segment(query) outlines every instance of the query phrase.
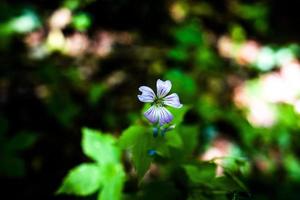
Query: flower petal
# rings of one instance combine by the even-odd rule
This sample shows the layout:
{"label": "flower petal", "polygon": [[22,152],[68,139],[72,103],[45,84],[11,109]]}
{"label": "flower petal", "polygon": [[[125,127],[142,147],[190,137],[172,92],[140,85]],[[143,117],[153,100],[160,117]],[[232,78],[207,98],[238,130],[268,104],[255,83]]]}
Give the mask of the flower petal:
{"label": "flower petal", "polygon": [[145,86],[141,86],[140,88],[139,86],[139,91],[143,92],[142,93],[141,95],[138,95],[138,99],[142,102],[153,102],[156,96],[153,90],[149,87]]}
{"label": "flower petal", "polygon": [[158,108],[155,106],[151,106],[144,114],[144,115],[151,123],[155,123],[157,122],[159,117],[158,116]]}
{"label": "flower petal", "polygon": [[157,81],[157,94],[158,98],[160,98],[164,97],[168,94],[171,89],[172,85],[170,81],[169,80],[165,81],[163,81],[159,79]]}
{"label": "flower petal", "polygon": [[167,96],[163,98],[163,103],[166,105],[176,108],[181,108],[182,106],[182,104],[180,103],[178,95],[175,93],[172,94]]}
{"label": "flower petal", "polygon": [[157,110],[158,108],[157,113],[158,111],[159,124],[162,125],[169,123],[173,120],[173,115],[164,107],[158,107]]}

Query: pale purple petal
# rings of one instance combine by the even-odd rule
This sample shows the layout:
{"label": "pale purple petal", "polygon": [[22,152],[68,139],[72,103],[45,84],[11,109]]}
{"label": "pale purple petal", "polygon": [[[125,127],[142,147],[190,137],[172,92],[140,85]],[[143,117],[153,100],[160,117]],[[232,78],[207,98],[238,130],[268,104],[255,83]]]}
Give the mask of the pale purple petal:
{"label": "pale purple petal", "polygon": [[178,95],[175,93],[172,94],[167,96],[163,98],[163,103],[166,105],[176,108],[181,108],[182,106],[182,104],[180,103]]}
{"label": "pale purple petal", "polygon": [[149,87],[145,86],[141,86],[140,88],[139,86],[139,91],[143,92],[142,93],[141,95],[138,95],[138,99],[142,102],[153,102],[156,96],[153,90]]}
{"label": "pale purple petal", "polygon": [[158,107],[157,109],[159,120],[159,124],[162,125],[169,123],[173,120],[173,116],[166,108],[162,107]]}
{"label": "pale purple petal", "polygon": [[144,115],[151,123],[155,123],[157,122],[159,117],[158,114],[158,110],[156,109],[159,109],[155,106],[151,106],[144,114]]}
{"label": "pale purple petal", "polygon": [[160,98],[164,97],[168,94],[171,89],[172,85],[170,81],[169,80],[165,81],[163,81],[159,79],[157,81],[157,94],[158,98]]}

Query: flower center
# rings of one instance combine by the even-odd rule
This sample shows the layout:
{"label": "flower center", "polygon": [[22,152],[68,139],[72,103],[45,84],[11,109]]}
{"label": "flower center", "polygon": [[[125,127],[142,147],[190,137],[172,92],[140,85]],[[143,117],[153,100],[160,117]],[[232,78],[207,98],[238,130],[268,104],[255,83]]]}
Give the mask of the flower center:
{"label": "flower center", "polygon": [[154,102],[152,103],[159,107],[163,107],[164,106],[163,99],[161,98],[155,98]]}

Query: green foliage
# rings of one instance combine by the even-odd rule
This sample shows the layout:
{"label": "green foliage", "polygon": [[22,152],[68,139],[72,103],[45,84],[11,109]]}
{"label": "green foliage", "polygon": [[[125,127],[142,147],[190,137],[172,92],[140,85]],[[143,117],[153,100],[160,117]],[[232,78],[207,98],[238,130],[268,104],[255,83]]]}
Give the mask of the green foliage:
{"label": "green foliage", "polygon": [[192,126],[184,125],[186,126],[181,126],[178,131],[181,137],[183,145],[183,151],[186,153],[184,154],[190,157],[192,154],[198,143],[199,126]]}
{"label": "green foliage", "polygon": [[191,165],[187,165],[183,166],[189,178],[192,183],[200,183],[204,184],[208,183],[213,179],[215,178],[216,174],[216,165],[212,163],[204,163],[197,166]]}
{"label": "green foliage", "polygon": [[48,104],[48,108],[50,113],[55,116],[60,123],[66,127],[71,126],[74,119],[79,113],[80,109],[76,104],[76,103],[72,101],[71,97],[67,94],[62,94],[61,92],[57,92],[59,93],[53,94],[52,98],[49,99]]}
{"label": "green foliage", "polygon": [[165,74],[165,78],[168,80],[172,80],[172,91],[176,91],[180,97],[181,100],[185,103],[192,103],[190,99],[194,99],[193,98],[196,94],[197,90],[197,86],[195,80],[189,75],[179,70],[174,69],[169,71]]}
{"label": "green foliage", "polygon": [[246,38],[245,32],[243,28],[240,26],[236,24],[235,24],[231,26],[230,31],[231,36],[234,41],[238,43],[243,42]]}
{"label": "green foliage", "polygon": [[[257,0],[252,2],[239,0],[229,1],[189,1],[185,0],[147,1],[127,1],[65,0],[52,2],[51,1],[0,1],[0,48],[2,65],[0,71],[0,175],[4,181],[1,188],[14,199],[22,198],[31,199],[41,198],[50,199],[53,194],[43,194],[57,182],[56,177],[61,176],[61,170],[73,163],[82,163],[69,171],[57,193],[83,196],[87,199],[109,200],[186,199],[203,200],[248,199],[248,192],[254,192],[253,199],[299,199],[297,191],[300,185],[300,143],[299,60],[300,50],[296,7],[294,2]],[[172,81],[171,93],[177,93],[183,105],[182,109],[167,108],[174,116],[174,121],[161,127],[156,124],[151,124],[143,117],[136,97],[139,86],[159,79]],[[78,151],[79,130],[86,125],[110,132],[109,133],[83,128],[81,145],[85,158]],[[219,173],[222,166],[224,175],[216,178],[216,169]],[[151,104],[146,104],[143,111],[149,108]],[[42,180],[43,184],[36,184],[36,180]],[[286,27],[297,27],[290,30]]]}
{"label": "green foliage", "polygon": [[200,97],[197,103],[197,108],[200,115],[204,117],[204,119],[211,121],[216,119],[217,118],[222,114],[218,106],[216,100],[211,96],[207,95]]}
{"label": "green foliage", "polygon": [[104,84],[100,84],[99,83],[92,85],[89,93],[89,102],[93,105],[97,104],[97,101],[98,103],[100,99],[104,94],[107,89],[105,85]]}
{"label": "green foliage", "polygon": [[195,22],[191,22],[191,23],[186,24],[176,28],[176,29],[172,30],[172,34],[175,40],[177,45],[168,52],[168,57],[174,60],[179,61],[185,61],[189,59],[190,58],[189,51],[190,53],[190,48],[197,47],[203,45],[203,38],[201,30],[199,25]]}
{"label": "green foliage", "polygon": [[115,141],[115,139],[110,135],[106,134],[102,134],[99,132],[91,129],[85,128],[83,128],[83,137],[82,142],[83,152],[89,157],[97,162],[101,165],[103,164],[118,163],[120,158],[120,153],[118,148],[114,145]]}
{"label": "green foliage", "polygon": [[6,131],[8,130],[8,126],[7,122],[3,119],[0,119],[0,123],[2,130],[0,130],[0,164],[1,162],[0,169],[0,175],[8,177],[22,177],[26,175],[26,172],[24,160],[21,157],[21,152],[30,149],[38,139],[37,135],[35,133],[27,131],[23,131],[10,138],[6,137]]}
{"label": "green foliage", "polygon": [[178,27],[178,28],[174,30],[174,36],[179,45],[185,46],[196,45],[201,45],[203,41],[203,40],[199,24],[195,23],[191,23],[189,24],[183,25],[182,27]]}
{"label": "green foliage", "polygon": [[153,158],[149,156],[147,152],[155,146],[150,145],[153,144],[153,139],[152,134],[149,129],[143,126],[140,126],[134,125],[125,130],[122,134],[119,140],[119,144],[121,148],[130,150],[132,154],[132,160],[136,170],[139,178],[142,179],[144,175],[148,169]]}
{"label": "green foliage", "polygon": [[36,142],[37,138],[37,137],[36,133],[31,132],[27,131],[24,131],[19,133],[10,140],[7,145],[11,150],[16,151],[20,151],[25,150],[29,148]]}
{"label": "green foliage", "polygon": [[83,196],[89,195],[95,193],[103,182],[102,178],[102,174],[100,172],[100,167],[96,164],[86,163],[78,166],[71,170],[65,178],[63,182],[61,187],[58,189],[57,194],[63,193],[67,194],[71,194]]}
{"label": "green foliage", "polygon": [[122,199],[122,191],[124,183],[125,178],[125,174],[123,168],[124,167],[120,164],[116,164],[118,165],[108,165],[104,172],[102,172],[105,178],[105,183],[104,181],[103,187],[100,193],[99,192],[98,200],[104,200],[109,199],[114,200],[118,200]]}
{"label": "green foliage", "polygon": [[262,3],[256,3],[252,4],[242,4],[236,5],[234,12],[240,17],[246,19],[246,20],[254,22],[253,24],[255,29],[262,33],[265,33],[268,29],[268,25],[267,18],[269,11],[267,6]]}
{"label": "green foliage", "polygon": [[170,111],[174,116],[174,117],[171,123],[176,125],[180,125],[183,122],[184,118],[184,117],[186,113],[190,108],[191,107],[187,105],[183,105],[180,109],[172,108],[173,107],[168,108]]}
{"label": "green foliage", "polygon": [[230,194],[233,194],[237,192],[243,191],[245,190],[244,185],[239,185],[242,183],[236,177],[224,176],[216,177],[216,165],[212,163],[199,163],[196,165],[184,165],[183,167],[190,181],[190,185],[191,191],[190,198],[193,199],[196,195],[201,197],[201,199],[229,199],[226,197]]}
{"label": "green foliage", "polygon": [[86,31],[91,25],[91,17],[86,13],[80,13],[76,14],[73,18],[73,26],[79,31]]}
{"label": "green foliage", "polygon": [[123,186],[125,179],[125,173],[121,161],[120,154],[121,156],[121,151],[116,145],[115,138],[110,135],[102,133],[98,131],[86,128],[82,128],[82,133],[83,131],[82,146],[83,150],[86,156],[90,157],[96,163],[85,163],[78,166],[71,170],[64,180],[60,188],[58,189],[57,194],[71,194],[84,196],[92,194],[99,190],[98,200],[104,200],[108,199],[117,200],[121,199],[121,194]]}
{"label": "green foliage", "polygon": [[[124,131],[119,139],[118,143],[121,148],[129,151],[132,155],[132,160],[135,168],[137,172],[138,178],[141,180],[148,169],[150,165],[153,160],[152,156],[147,154],[151,150],[155,150],[158,155],[165,157],[170,157],[170,148],[174,148],[181,149],[183,146],[182,138],[176,130],[177,128],[174,129],[165,133],[165,136],[161,135],[160,134],[163,128],[168,128],[166,127],[161,127],[158,132],[158,136],[154,138],[153,134],[152,129],[141,125],[132,125]],[[180,109],[176,109],[168,108],[174,116],[172,123],[176,124],[176,126],[181,124],[183,120],[185,114],[189,108],[188,106],[184,106]],[[145,105],[144,110],[149,106]]]}
{"label": "green foliage", "polygon": [[295,156],[291,154],[287,156],[286,156],[283,161],[288,173],[288,175],[292,180],[300,182],[300,163],[299,159]]}
{"label": "green foliage", "polygon": [[172,49],[168,52],[168,56],[173,59],[179,61],[184,61],[188,59],[188,54],[185,48],[181,47],[177,47]]}

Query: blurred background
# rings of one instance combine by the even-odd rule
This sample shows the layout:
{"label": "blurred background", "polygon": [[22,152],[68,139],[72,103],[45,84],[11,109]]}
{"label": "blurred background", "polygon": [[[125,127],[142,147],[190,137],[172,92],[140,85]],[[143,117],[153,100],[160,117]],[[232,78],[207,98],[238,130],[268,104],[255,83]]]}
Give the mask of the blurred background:
{"label": "blurred background", "polygon": [[[195,133],[197,144],[191,155],[197,160],[209,160],[220,157],[241,156],[248,158],[243,180],[252,195],[250,199],[299,199],[300,177],[300,23],[298,1],[246,0],[163,0],[159,1],[143,0],[34,0],[28,1],[0,0],[0,172],[1,196],[5,199],[83,199],[70,196],[55,196],[54,194],[69,169],[86,160],[81,148],[81,128],[85,126],[111,133],[118,137],[124,129],[141,118],[142,104],[137,100],[138,86],[148,85],[154,88],[157,79],[169,80],[173,83],[172,91],[178,93],[183,104],[189,105],[190,109],[185,116],[183,124]],[[186,188],[180,187],[176,189],[181,193]]]}

